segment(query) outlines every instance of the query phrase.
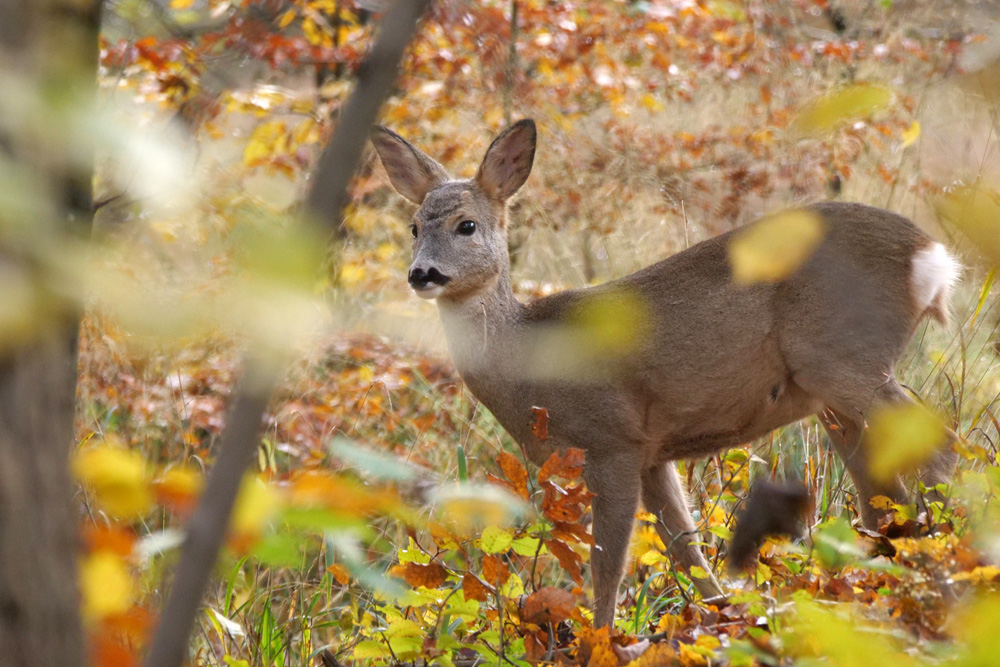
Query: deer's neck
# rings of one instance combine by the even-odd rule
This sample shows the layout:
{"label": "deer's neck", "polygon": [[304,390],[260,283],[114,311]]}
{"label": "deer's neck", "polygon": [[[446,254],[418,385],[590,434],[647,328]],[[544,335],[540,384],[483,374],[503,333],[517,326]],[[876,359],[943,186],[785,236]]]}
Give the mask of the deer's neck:
{"label": "deer's neck", "polygon": [[451,356],[461,375],[468,381],[474,376],[502,372],[505,362],[510,360],[517,331],[522,321],[524,305],[516,300],[511,285],[509,270],[505,270],[491,288],[461,300],[438,299],[438,304]]}

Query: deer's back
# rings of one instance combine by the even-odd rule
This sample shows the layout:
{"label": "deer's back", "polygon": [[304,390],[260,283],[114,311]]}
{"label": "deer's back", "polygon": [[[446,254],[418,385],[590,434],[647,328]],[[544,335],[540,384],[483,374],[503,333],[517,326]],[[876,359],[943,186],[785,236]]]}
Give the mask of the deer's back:
{"label": "deer's back", "polygon": [[734,285],[726,248],[736,231],[714,237],[629,276],[592,288],[563,292],[526,305],[523,320],[528,326],[565,321],[587,298],[602,297],[634,299],[645,307],[647,324],[637,345],[608,360],[609,381],[588,386],[565,381],[553,388],[565,410],[605,423],[628,423],[629,437],[650,440],[673,458],[699,455],[751,439],[823,408],[794,383],[798,364],[866,363],[891,373],[919,318],[908,290],[913,253],[932,241],[904,217],[859,204],[827,203],[809,207],[826,221],[826,236],[809,260],[782,283]]}

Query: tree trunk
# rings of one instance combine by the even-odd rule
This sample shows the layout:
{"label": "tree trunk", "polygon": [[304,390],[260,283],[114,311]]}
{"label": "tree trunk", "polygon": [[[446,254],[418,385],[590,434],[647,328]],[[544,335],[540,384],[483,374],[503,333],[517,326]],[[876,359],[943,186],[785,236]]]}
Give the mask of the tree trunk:
{"label": "tree trunk", "polygon": [[[4,666],[73,667],[85,664],[85,650],[79,610],[76,570],[78,516],[73,501],[74,487],[67,470],[73,437],[79,301],[61,289],[50,293],[51,276],[42,275],[44,263],[37,262],[38,242],[29,247],[4,235],[15,226],[17,211],[4,210],[0,204],[0,276],[25,276],[39,299],[35,309],[49,314],[45,325],[14,341],[5,330],[0,337],[0,657]],[[91,98],[96,90],[99,18],[99,4],[67,0],[0,0],[0,67],[6,73],[16,73],[15,90],[2,93],[35,95],[47,85],[66,83],[64,63],[77,67]],[[21,129],[21,119],[0,116],[0,160],[51,196],[55,221],[33,220],[36,229],[56,235],[86,233],[92,220],[91,191],[92,168],[39,145]]]}

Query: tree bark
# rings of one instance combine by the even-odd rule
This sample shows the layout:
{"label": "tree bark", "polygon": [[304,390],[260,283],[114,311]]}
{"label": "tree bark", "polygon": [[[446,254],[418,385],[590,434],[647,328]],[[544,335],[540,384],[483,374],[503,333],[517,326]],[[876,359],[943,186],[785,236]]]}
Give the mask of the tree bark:
{"label": "tree bark", "polygon": [[[48,312],[55,314],[45,327],[38,327],[28,339],[0,346],[0,657],[4,665],[32,667],[73,667],[85,664],[84,636],[81,624],[76,571],[77,520],[68,463],[73,437],[79,300],[45,293],[52,276],[42,276],[32,252],[2,235],[9,224],[0,228],[0,274],[16,271],[28,277]],[[31,90],[11,92],[40,93],[47,78],[60,70],[51,58],[79,66],[91,96],[96,90],[99,19],[98,3],[45,0],[0,0],[0,68],[19,75],[20,84]],[[56,217],[53,225],[43,220],[31,221],[52,234],[78,234],[88,229],[92,218],[90,185],[92,170],[50,154],[16,129],[20,119],[0,117],[0,158],[51,193]],[[1,220],[17,213],[0,209]]]}

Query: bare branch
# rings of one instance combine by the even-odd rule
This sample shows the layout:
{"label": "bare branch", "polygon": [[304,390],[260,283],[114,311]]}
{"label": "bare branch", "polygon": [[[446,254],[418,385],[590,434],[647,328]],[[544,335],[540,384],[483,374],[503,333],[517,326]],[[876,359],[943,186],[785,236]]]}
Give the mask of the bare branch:
{"label": "bare branch", "polygon": [[[222,437],[221,451],[209,477],[205,493],[191,521],[175,580],[162,614],[162,619],[146,661],[146,667],[179,667],[187,656],[189,639],[202,598],[224,538],[229,517],[243,476],[253,460],[260,438],[261,424],[268,398],[276,383],[276,370],[251,357],[233,404],[227,427]],[[319,160],[306,208],[309,224],[320,224],[325,215],[337,222],[333,233],[338,234],[341,214],[347,200],[347,189],[380,106],[391,92],[404,51],[429,0],[398,0],[384,20],[379,36],[359,74],[358,82],[332,139]]]}

